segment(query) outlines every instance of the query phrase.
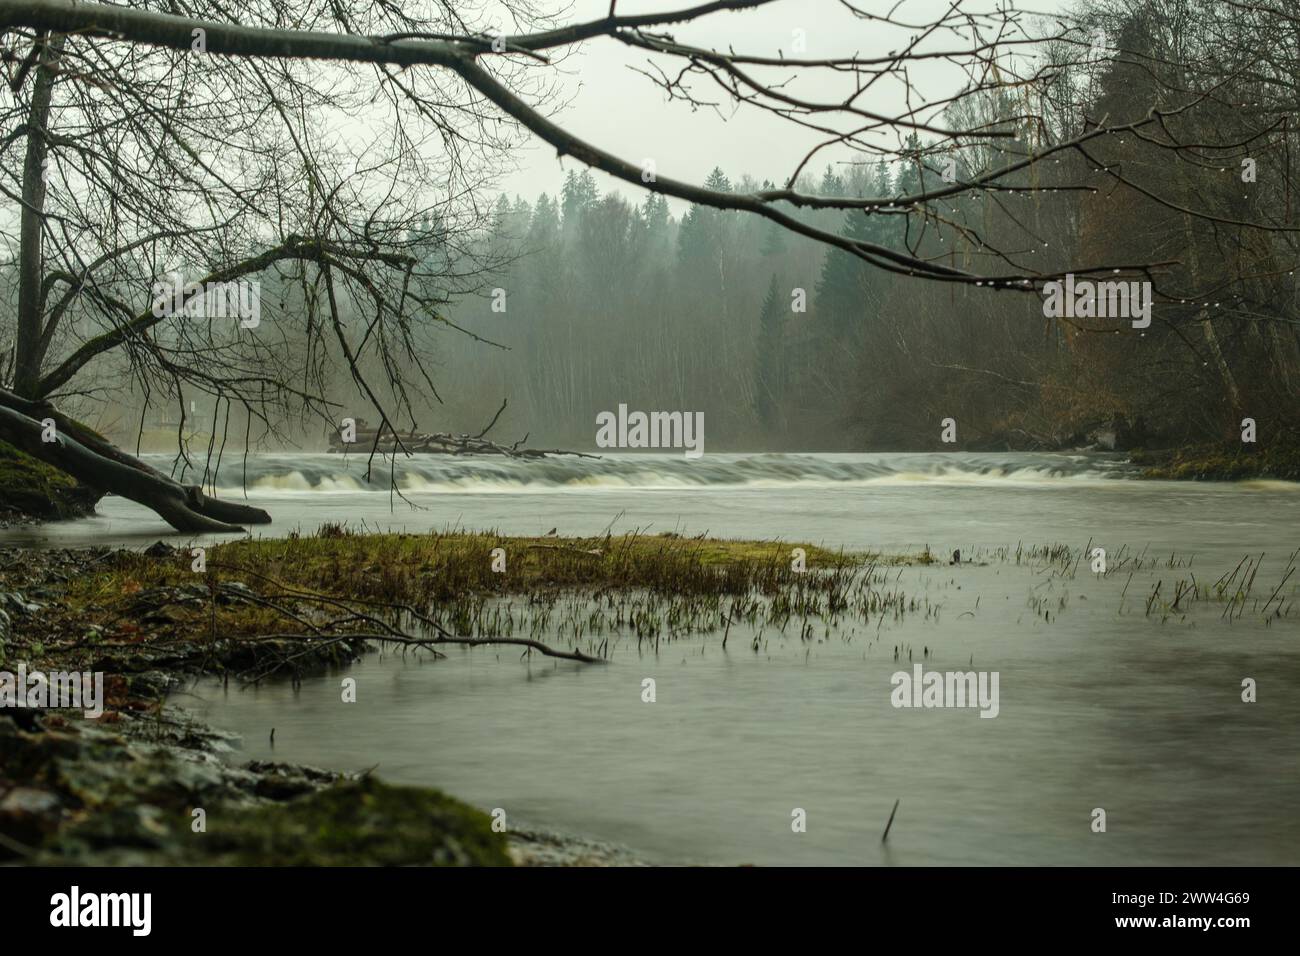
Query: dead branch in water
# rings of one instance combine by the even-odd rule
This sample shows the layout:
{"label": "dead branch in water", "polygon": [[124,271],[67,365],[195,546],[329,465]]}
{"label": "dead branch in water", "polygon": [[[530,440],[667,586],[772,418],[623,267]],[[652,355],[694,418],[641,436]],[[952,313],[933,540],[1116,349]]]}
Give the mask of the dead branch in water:
{"label": "dead branch in water", "polygon": [[901,798],[896,800],[890,815],[885,829],[882,835],[882,844],[886,842],[894,820]]}
{"label": "dead branch in water", "polygon": [[505,407],[504,403],[486,428],[477,435],[442,433],[424,433],[412,430],[398,432],[386,423],[378,429],[366,428],[359,422],[353,442],[345,442],[339,432],[331,431],[329,437],[329,451],[333,453],[346,453],[352,451],[391,455],[399,453],[427,453],[457,455],[497,455],[514,458],[533,459],[564,455],[597,459],[598,455],[562,449],[536,449],[519,447],[528,437],[509,445],[504,445],[482,437],[493,427]]}
{"label": "dead branch in water", "polygon": [[481,646],[500,644],[521,646],[529,650],[535,650],[546,656],[586,663],[605,663],[603,659],[589,656],[579,651],[560,651],[534,640],[525,638],[481,638],[459,637],[444,633],[436,637],[418,637],[386,630],[379,632],[350,632],[334,635],[323,641],[318,634],[299,632],[278,632],[258,636],[258,640],[273,641],[302,641],[311,643],[311,647],[300,654],[289,656],[275,662],[273,666],[248,679],[246,683],[257,684],[297,658],[331,645],[348,641],[373,641],[436,651],[436,645],[454,644]]}
{"label": "dead branch in water", "polygon": [[[433,650],[440,645],[486,646],[496,644],[519,646],[551,657],[585,663],[604,663],[603,658],[593,657],[577,650],[566,651],[553,648],[539,641],[527,638],[493,637],[467,637],[454,634],[412,605],[378,600],[317,594],[282,583],[266,575],[234,565],[221,565],[214,562],[213,567],[244,573],[273,585],[279,593],[260,594],[243,587],[219,586],[217,592],[226,599],[242,601],[272,610],[308,630],[259,634],[254,641],[299,641],[311,643],[302,653],[281,658],[249,682],[256,683],[306,654],[346,641],[374,641]],[[361,607],[377,608],[409,616],[434,633],[432,637],[414,635],[380,616],[362,611]],[[293,604],[314,604],[318,614],[322,606],[340,610],[342,615],[311,623],[301,609]],[[366,625],[367,631],[353,630],[359,624]]]}

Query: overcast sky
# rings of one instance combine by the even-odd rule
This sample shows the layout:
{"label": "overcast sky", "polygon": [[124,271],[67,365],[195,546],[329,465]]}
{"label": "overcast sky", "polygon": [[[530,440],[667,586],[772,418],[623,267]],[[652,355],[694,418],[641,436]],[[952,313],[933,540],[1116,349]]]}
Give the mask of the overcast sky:
{"label": "overcast sky", "polygon": [[[692,110],[688,103],[668,102],[662,89],[630,67],[647,66],[647,55],[615,41],[600,39],[587,43],[563,65],[571,106],[556,118],[576,134],[637,164],[652,157],[660,174],[699,183],[717,165],[734,179],[744,173],[781,183],[820,137],[751,107],[734,110],[716,84],[697,79],[695,88],[723,104],[721,112],[710,109]],[[787,0],[753,11],[714,14],[699,22],[667,28],[678,40],[700,46],[769,56],[779,54],[809,58],[852,55],[881,56],[904,45],[914,31],[894,29],[856,18],[837,0]],[[521,168],[502,179],[503,191],[532,200],[539,192],[557,193],[567,170],[584,168],[572,156],[560,161],[552,148],[534,141],[517,156]],[[942,61],[921,61],[911,73],[911,96],[931,99],[950,94],[965,82],[960,68]],[[843,99],[853,88],[853,78],[822,71],[797,75],[788,71],[769,71],[764,78],[795,77],[786,89],[807,97]],[[931,21],[948,7],[950,0],[902,0],[895,17],[913,25]],[[891,82],[869,92],[862,106],[892,115],[905,103],[903,84]],[[619,14],[679,9],[691,4],[682,0],[618,0]],[[609,0],[575,0],[569,22],[596,19],[608,13]],[[1027,0],[1015,9],[1050,12],[1066,9],[1063,0]],[[810,166],[818,177],[829,161],[853,158],[847,151],[825,151]],[[976,13],[996,9],[996,0],[960,0],[960,9]],[[930,42],[928,49],[962,48],[954,34],[946,33]],[[886,10],[895,0],[857,0],[862,9]],[[631,198],[641,192],[621,183],[616,188]],[[597,174],[603,192],[615,183],[607,176]],[[805,52],[794,53],[796,37],[803,38]]]}

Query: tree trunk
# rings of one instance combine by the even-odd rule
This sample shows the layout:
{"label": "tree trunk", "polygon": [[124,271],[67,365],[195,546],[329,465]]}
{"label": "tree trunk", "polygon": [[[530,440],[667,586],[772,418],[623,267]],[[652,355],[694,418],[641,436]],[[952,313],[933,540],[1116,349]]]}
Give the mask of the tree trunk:
{"label": "tree trunk", "polygon": [[62,34],[53,39],[47,34],[37,40],[41,47],[26,127],[26,150],[23,171],[20,228],[19,283],[16,356],[14,372],[14,388],[20,395],[35,396],[44,357],[42,284],[43,272],[42,236],[46,193],[45,171],[48,152],[46,137],[57,61],[63,42]]}
{"label": "tree trunk", "polygon": [[[1222,351],[1211,313],[1207,305],[1202,306],[1197,313],[1196,320],[1201,326],[1204,338],[1221,380],[1225,387],[1235,415],[1239,415],[1242,410],[1241,394],[1232,371]],[[1198,253],[1189,215],[1184,213],[1182,217],[1184,237],[1188,254],[1192,289],[1198,289],[1201,276]]]}
{"label": "tree trunk", "polygon": [[[270,523],[271,516],[262,509],[207,497],[198,486],[186,486],[118,449],[44,403],[32,402],[0,388],[0,438],[32,456],[56,467],[89,486],[133,500],[153,510],[180,532],[237,532],[245,530],[237,522],[252,524]],[[54,422],[57,437],[55,441],[43,441],[43,418]]]}

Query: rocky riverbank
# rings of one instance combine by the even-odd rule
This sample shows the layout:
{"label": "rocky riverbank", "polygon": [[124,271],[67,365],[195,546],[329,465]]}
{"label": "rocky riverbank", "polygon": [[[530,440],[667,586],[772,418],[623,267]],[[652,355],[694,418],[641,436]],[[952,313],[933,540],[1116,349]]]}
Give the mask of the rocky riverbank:
{"label": "rocky riverbank", "polygon": [[[151,560],[134,553],[101,549],[0,553],[0,672],[103,672],[103,714],[93,720],[77,710],[22,706],[21,699],[0,704],[0,863],[42,865],[633,865],[638,859],[619,848],[530,827],[496,834],[487,815],[433,789],[392,786],[368,774],[351,775],[279,762],[238,762],[238,741],[165,701],[183,676],[222,674],[236,677],[293,661],[284,673],[300,675],[350,661],[367,649],[364,640],[321,641],[315,647],[291,640],[252,641],[237,633],[214,640],[197,639],[186,616],[197,596],[182,591],[132,589],[139,562],[160,562],[172,552],[163,545]],[[119,588],[134,620],[117,617],[115,601],[84,602],[80,590],[87,582]]]}
{"label": "rocky riverbank", "polygon": [[[845,577],[862,563],[930,562],[931,556],[844,555],[805,544],[802,558],[828,575],[804,575],[791,568],[791,544],[640,535],[587,539],[517,538],[471,533],[369,535],[328,525],[312,536],[230,541],[199,551],[158,543],[142,552],[120,549],[0,550],[0,862],[47,864],[351,864],[602,865],[641,862],[624,849],[511,822],[510,833],[494,833],[489,816],[433,789],[391,786],[376,778],[271,762],[236,763],[232,739],[166,702],[168,694],[184,677],[215,676],[240,685],[300,677],[351,662],[378,641],[439,656],[444,645],[499,645],[603,667],[603,627],[628,628],[653,641],[667,619],[687,628],[720,626],[723,603],[744,594],[786,592],[790,612],[845,601]],[[523,595],[531,607],[555,607],[564,595],[617,592],[641,595],[639,609],[608,601],[602,626],[570,633],[557,620],[551,646],[527,634],[512,616],[484,611],[502,596]],[[104,675],[95,719],[13,691],[31,673]]]}
{"label": "rocky riverbank", "polygon": [[51,711],[20,709],[0,713],[0,863],[48,866],[265,865],[443,865],[510,866],[637,865],[641,861],[623,849],[544,830],[515,828],[508,834],[493,833],[489,817],[433,789],[392,786],[368,775],[347,775],[311,767],[264,761],[233,763],[237,740],[201,723],[180,708],[163,706],[143,711],[113,711],[107,720],[86,720]]}
{"label": "rocky riverbank", "polygon": [[[67,583],[104,567],[117,552],[89,550],[0,554],[0,670],[10,673],[19,666],[42,673],[104,672],[103,715],[92,719],[75,710],[7,706],[0,710],[0,861],[40,865],[317,865],[348,864],[508,865],[513,862],[505,836],[493,832],[488,816],[436,791],[387,785],[375,779],[280,763],[233,763],[236,741],[164,701],[181,674],[224,673],[253,664],[268,648],[252,653],[238,641],[205,642],[205,646],[155,647],[142,626],[136,647],[123,647],[103,625],[84,620],[80,635],[67,631]],[[298,666],[311,670],[360,654],[361,644],[331,646],[303,657]]]}

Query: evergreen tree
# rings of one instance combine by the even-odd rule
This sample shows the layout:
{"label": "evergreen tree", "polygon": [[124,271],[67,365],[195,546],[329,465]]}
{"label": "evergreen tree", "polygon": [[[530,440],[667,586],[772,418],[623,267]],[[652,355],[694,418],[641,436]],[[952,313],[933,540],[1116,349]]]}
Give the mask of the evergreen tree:
{"label": "evergreen tree", "polygon": [[[830,249],[824,259],[813,305],[813,313],[824,333],[838,337],[848,330],[858,327],[865,315],[872,270],[866,262],[844,250]],[[841,235],[851,239],[874,242],[880,242],[877,222],[868,214],[860,210],[847,210]]]}
{"label": "evergreen tree", "polygon": [[823,196],[840,196],[844,194],[844,184],[842,179],[833,173],[832,167],[828,165],[818,188],[818,192]]}
{"label": "evergreen tree", "polygon": [[528,244],[531,249],[537,249],[555,242],[560,226],[558,205],[545,193],[541,193],[533,210],[528,231]]}
{"label": "evergreen tree", "polygon": [[[723,240],[724,219],[725,213],[712,207],[693,204],[683,219],[678,238],[678,253],[681,264],[688,267],[693,263],[712,263],[711,268],[716,268]],[[709,190],[731,192],[730,182],[720,168],[715,167],[706,179],[704,185]]]}
{"label": "evergreen tree", "polygon": [[566,231],[571,232],[576,229],[581,218],[595,203],[600,196],[592,172],[588,169],[579,174],[571,170],[567,175],[561,194],[562,225]]}

